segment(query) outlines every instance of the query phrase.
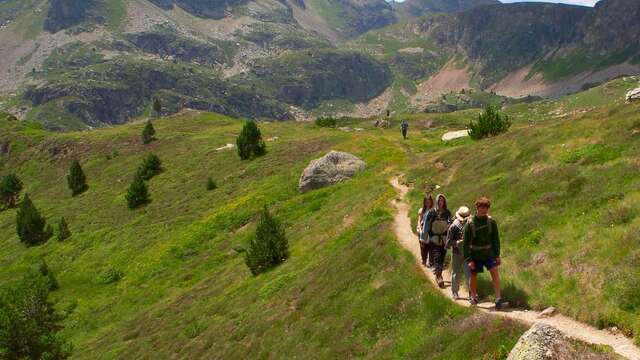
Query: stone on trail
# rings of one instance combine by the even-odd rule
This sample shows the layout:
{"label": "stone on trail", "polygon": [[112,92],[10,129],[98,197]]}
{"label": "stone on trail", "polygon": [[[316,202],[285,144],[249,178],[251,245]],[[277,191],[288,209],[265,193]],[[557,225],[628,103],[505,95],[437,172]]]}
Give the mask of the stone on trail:
{"label": "stone on trail", "polygon": [[331,151],[323,157],[310,162],[303,172],[299,180],[299,191],[303,193],[307,191],[324,187],[337,183],[350,178],[354,176],[365,169],[366,165],[364,161],[353,155],[345,152]]}
{"label": "stone on trail", "polygon": [[563,334],[557,329],[548,325],[537,323],[530,328],[519,340],[508,356],[507,360],[545,360],[556,359],[554,355],[555,347],[565,341]]}
{"label": "stone on trail", "polygon": [[555,315],[557,311],[555,307],[549,307],[544,310],[538,315],[538,318],[546,318],[551,317]]}

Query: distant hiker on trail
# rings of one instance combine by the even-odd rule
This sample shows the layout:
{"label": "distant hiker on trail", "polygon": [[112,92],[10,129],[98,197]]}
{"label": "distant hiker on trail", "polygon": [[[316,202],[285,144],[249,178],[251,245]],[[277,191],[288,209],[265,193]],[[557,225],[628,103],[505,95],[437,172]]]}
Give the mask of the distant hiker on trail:
{"label": "distant hiker on trail", "polygon": [[470,270],[462,252],[463,236],[464,228],[471,215],[469,208],[465,206],[461,206],[455,215],[455,219],[449,228],[445,245],[445,249],[452,249],[451,276],[451,284],[452,298],[455,300],[461,299],[458,295],[462,273],[464,272],[466,288],[469,289]]}
{"label": "distant hiker on trail", "polygon": [[418,213],[417,230],[419,237],[420,248],[421,254],[421,261],[423,266],[433,267],[433,258],[429,258],[430,248],[430,244],[428,241],[428,236],[425,236],[425,231],[424,233],[426,216],[430,210],[434,209],[434,201],[432,196],[429,194],[424,196],[423,202],[423,206],[419,209]]}
{"label": "distant hiker on trail", "polygon": [[471,271],[470,288],[470,299],[471,305],[477,305],[478,301],[477,286],[477,275],[483,272],[483,268],[488,269],[491,275],[496,298],[495,306],[497,310],[502,309],[506,304],[501,297],[500,279],[499,275],[498,268],[501,263],[500,254],[500,242],[497,224],[488,214],[490,207],[490,200],[485,197],[481,197],[475,202],[476,210],[476,214],[467,224],[464,229],[463,244],[463,253],[466,260]]}
{"label": "distant hiker on trail", "polygon": [[407,139],[407,135],[409,126],[409,123],[406,121],[408,120],[403,120],[401,124],[402,132],[403,139],[405,140]]}
{"label": "distant hiker on trail", "polygon": [[445,244],[446,237],[452,216],[451,212],[448,210],[446,197],[442,194],[439,194],[436,198],[436,208],[432,209],[428,212],[425,224],[425,231],[428,235],[430,246],[430,257],[432,257],[434,265],[433,269],[439,287],[444,288],[445,284],[442,275],[446,253]]}

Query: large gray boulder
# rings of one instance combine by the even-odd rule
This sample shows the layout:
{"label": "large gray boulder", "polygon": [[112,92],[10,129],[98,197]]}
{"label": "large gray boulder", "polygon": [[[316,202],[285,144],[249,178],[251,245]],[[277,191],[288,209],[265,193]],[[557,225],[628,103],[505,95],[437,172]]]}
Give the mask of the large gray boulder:
{"label": "large gray boulder", "polygon": [[640,100],[640,87],[629,91],[626,95],[626,101],[629,102],[636,101]]}
{"label": "large gray boulder", "polygon": [[331,151],[323,157],[312,161],[305,169],[302,174],[299,181],[299,190],[303,193],[310,190],[320,188],[334,184],[350,178],[354,176],[365,169],[366,165],[364,161],[353,155],[345,152]]}

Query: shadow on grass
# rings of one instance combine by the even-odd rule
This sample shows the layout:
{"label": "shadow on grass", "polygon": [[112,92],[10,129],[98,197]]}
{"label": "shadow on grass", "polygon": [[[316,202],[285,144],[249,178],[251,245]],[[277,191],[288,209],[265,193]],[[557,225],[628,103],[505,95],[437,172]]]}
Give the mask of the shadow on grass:
{"label": "shadow on grass", "polygon": [[[528,301],[529,299],[528,294],[522,289],[517,287],[511,282],[502,280],[502,298],[510,303],[511,307],[523,308],[528,309],[529,307]],[[494,290],[491,281],[490,275],[488,273],[482,274],[478,277],[478,291],[480,299],[486,299],[490,296],[492,300],[495,300]]]}

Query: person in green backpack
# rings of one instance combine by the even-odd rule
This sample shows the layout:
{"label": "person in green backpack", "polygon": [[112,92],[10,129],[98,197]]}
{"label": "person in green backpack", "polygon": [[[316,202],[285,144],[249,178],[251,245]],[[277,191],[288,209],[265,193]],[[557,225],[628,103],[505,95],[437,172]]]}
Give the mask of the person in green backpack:
{"label": "person in green backpack", "polygon": [[425,229],[424,233],[428,234],[430,246],[430,256],[433,260],[434,264],[433,270],[439,287],[444,288],[445,284],[442,275],[446,255],[445,242],[448,230],[452,220],[452,213],[447,207],[447,199],[442,193],[436,196],[436,208],[430,210],[427,214],[425,222]]}
{"label": "person in green backpack", "polygon": [[477,276],[485,268],[490,272],[495,293],[496,299],[495,306],[498,311],[506,305],[501,296],[501,289],[498,268],[501,263],[500,254],[500,240],[496,221],[488,215],[491,203],[489,199],[485,197],[481,197],[475,202],[476,210],[476,215],[464,226],[463,245],[463,254],[471,272],[470,287],[470,299],[471,305],[478,305],[477,282]]}

